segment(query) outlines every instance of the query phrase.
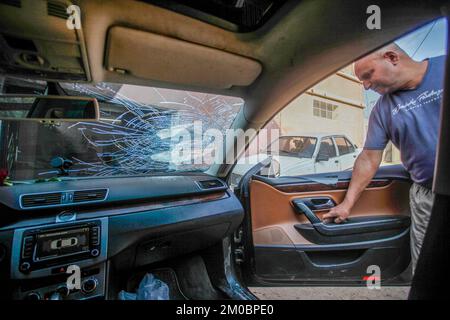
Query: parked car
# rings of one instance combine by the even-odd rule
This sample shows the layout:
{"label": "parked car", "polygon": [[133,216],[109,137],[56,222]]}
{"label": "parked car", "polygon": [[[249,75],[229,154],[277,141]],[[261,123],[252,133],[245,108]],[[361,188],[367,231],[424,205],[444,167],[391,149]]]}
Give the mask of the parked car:
{"label": "parked car", "polygon": [[269,172],[272,176],[289,176],[330,172],[348,170],[352,169],[355,160],[362,149],[357,147],[345,134],[304,134],[302,135],[296,135],[282,136],[270,144],[265,152],[241,158],[233,171],[233,175],[232,179],[234,183],[252,167],[256,164],[271,156],[273,160]]}

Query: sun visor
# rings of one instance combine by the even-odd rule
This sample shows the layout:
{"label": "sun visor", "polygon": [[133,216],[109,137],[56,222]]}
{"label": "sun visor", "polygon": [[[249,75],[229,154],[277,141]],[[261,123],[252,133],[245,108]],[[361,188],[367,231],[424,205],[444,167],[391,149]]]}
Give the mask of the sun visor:
{"label": "sun visor", "polygon": [[231,88],[233,86],[248,86],[257,78],[261,71],[261,64],[254,60],[244,57],[212,48],[152,33],[119,26],[111,27],[108,33],[105,66],[110,71],[131,75],[143,79],[186,85],[223,89]]}

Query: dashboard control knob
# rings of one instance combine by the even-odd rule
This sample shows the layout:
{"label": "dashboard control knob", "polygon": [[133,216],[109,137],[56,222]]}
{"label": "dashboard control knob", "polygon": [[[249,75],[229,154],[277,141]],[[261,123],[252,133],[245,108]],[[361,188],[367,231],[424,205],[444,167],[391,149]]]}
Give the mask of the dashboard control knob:
{"label": "dashboard control knob", "polygon": [[23,273],[29,273],[31,268],[31,267],[30,263],[26,262],[24,262],[19,266],[19,270]]}
{"label": "dashboard control knob", "polygon": [[100,253],[98,249],[93,249],[91,252],[91,256],[95,257],[99,256]]}
{"label": "dashboard control knob", "polygon": [[81,291],[86,294],[90,294],[90,293],[94,292],[97,287],[98,283],[97,279],[93,278],[88,279],[84,280],[81,286]]}
{"label": "dashboard control knob", "polygon": [[27,294],[24,298],[24,300],[41,300],[41,297],[39,293],[35,292],[31,292]]}
{"label": "dashboard control knob", "polygon": [[56,293],[57,292],[63,297],[67,297],[70,293],[70,292],[69,288],[65,285],[62,285],[56,289]]}
{"label": "dashboard control knob", "polygon": [[54,292],[50,295],[49,300],[63,300],[63,298],[61,294],[58,292],[56,291]]}

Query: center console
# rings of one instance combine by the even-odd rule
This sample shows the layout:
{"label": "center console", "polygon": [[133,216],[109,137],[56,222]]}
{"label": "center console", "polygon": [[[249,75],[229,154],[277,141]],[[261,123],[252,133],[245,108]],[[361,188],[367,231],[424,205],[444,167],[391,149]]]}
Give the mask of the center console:
{"label": "center console", "polygon": [[14,299],[49,299],[53,300],[66,299],[87,299],[105,296],[105,286],[108,231],[108,218],[102,218],[78,222],[55,224],[30,228],[16,229],[14,233],[11,264],[11,279],[16,280],[18,284],[14,294]]}

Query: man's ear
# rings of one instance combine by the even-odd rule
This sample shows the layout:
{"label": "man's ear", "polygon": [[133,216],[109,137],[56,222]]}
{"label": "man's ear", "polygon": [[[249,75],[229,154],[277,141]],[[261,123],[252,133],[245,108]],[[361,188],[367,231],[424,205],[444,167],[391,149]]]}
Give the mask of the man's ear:
{"label": "man's ear", "polygon": [[383,58],[386,59],[395,66],[396,65],[398,64],[399,59],[399,55],[394,51],[387,51],[383,54]]}

